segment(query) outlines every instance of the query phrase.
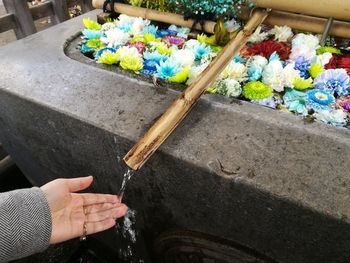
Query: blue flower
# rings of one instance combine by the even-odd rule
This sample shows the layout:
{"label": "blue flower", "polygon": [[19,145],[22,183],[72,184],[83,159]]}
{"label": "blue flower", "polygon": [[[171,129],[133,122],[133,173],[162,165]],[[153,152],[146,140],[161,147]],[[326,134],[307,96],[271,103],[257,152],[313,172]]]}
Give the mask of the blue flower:
{"label": "blue flower", "polygon": [[326,91],[332,94],[336,93],[340,96],[344,96],[348,94],[350,94],[350,77],[349,77],[344,69],[329,69],[322,73],[315,79],[314,83],[316,88],[319,89]]}
{"label": "blue flower", "polygon": [[142,34],[151,33],[149,34],[156,35],[158,28],[158,26],[150,25],[146,26],[145,26],[142,32]]}
{"label": "blue flower", "polygon": [[177,31],[176,31],[165,29],[161,30],[159,30],[156,32],[156,36],[157,38],[161,38],[165,36],[175,36],[177,35]]}
{"label": "blue flower", "polygon": [[295,89],[288,89],[284,95],[283,97],[284,103],[288,110],[302,115],[306,116],[308,113],[307,109],[305,105],[305,100],[306,100],[308,96],[306,93],[294,90]]}
{"label": "blue flower", "polygon": [[103,48],[98,51],[97,52],[95,56],[96,61],[105,51],[109,51],[113,53],[117,52],[116,51],[116,49],[114,48],[107,47]]}
{"label": "blue flower", "polygon": [[235,55],[237,56],[234,56],[232,60],[233,60],[233,62],[239,63],[243,63],[246,61],[239,55]]}
{"label": "blue flower", "polygon": [[89,47],[84,44],[84,46],[83,44],[80,48],[80,51],[84,54],[94,52],[95,50],[94,49]]}
{"label": "blue flower", "polygon": [[333,95],[330,94],[325,91],[317,89],[313,89],[315,90],[309,90],[307,93],[308,96],[305,101],[307,107],[308,107],[314,110],[331,110],[330,104],[335,103],[335,99]]}
{"label": "blue flower", "polygon": [[269,62],[276,60],[278,60],[279,62],[280,58],[276,51],[272,53],[269,58]]}
{"label": "blue flower", "polygon": [[86,38],[91,39],[99,39],[103,34],[103,32],[99,30],[84,29],[82,32],[82,33]]}
{"label": "blue flower", "polygon": [[211,52],[211,48],[204,43],[203,43],[199,45],[196,45],[194,49],[194,53],[196,57],[196,60],[200,60],[207,54]]}
{"label": "blue flower", "polygon": [[172,59],[168,59],[168,60],[160,62],[160,65],[156,65],[157,71],[157,75],[155,75],[159,78],[167,79],[168,78],[174,76],[178,73],[180,72],[180,67],[178,63],[174,60]]}
{"label": "blue flower", "polygon": [[130,22],[124,22],[123,24],[119,25],[117,25],[117,28],[127,33],[130,32],[132,25],[132,23]]}
{"label": "blue flower", "polygon": [[294,67],[295,69],[300,71],[300,76],[305,79],[308,79],[310,76],[308,69],[309,69],[311,65],[309,61],[304,58],[305,57],[299,56],[295,61],[295,65]]}
{"label": "blue flower", "polygon": [[160,60],[152,59],[146,59],[148,60],[144,60],[144,68],[142,69],[152,71],[157,71],[157,66],[161,65],[160,64]]}
{"label": "blue flower", "polygon": [[143,53],[143,56],[145,60],[153,60],[158,62],[158,65],[161,61],[165,61],[167,58],[168,60],[168,56],[164,54],[160,54],[158,51],[150,52],[147,51]]}
{"label": "blue flower", "polygon": [[255,81],[259,80],[262,76],[263,68],[260,66],[256,65],[252,65],[248,70],[247,74],[248,72],[249,81]]}
{"label": "blue flower", "polygon": [[252,103],[260,105],[271,108],[274,108],[275,109],[277,105],[276,104],[275,100],[272,95],[271,97],[263,99],[257,100],[251,100]]}

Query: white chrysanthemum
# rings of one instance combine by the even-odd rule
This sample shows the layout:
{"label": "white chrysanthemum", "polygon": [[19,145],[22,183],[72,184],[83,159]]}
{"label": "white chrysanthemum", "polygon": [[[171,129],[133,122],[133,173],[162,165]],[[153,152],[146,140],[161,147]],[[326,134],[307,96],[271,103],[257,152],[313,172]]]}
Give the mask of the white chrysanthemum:
{"label": "white chrysanthemum", "polygon": [[322,66],[326,66],[324,65],[328,64],[332,57],[333,56],[332,53],[328,52],[324,53],[320,55],[317,55],[314,60],[313,63],[318,64]]}
{"label": "white chrysanthemum", "polygon": [[248,41],[248,42],[253,43],[261,42],[267,39],[269,35],[269,32],[261,32],[262,29],[260,25],[250,37]]}
{"label": "white chrysanthemum", "polygon": [[210,52],[206,54],[202,57],[201,62],[202,63],[210,63],[217,55],[218,54],[214,52]]}
{"label": "white chrysanthemum", "polygon": [[316,51],[315,49],[311,49],[306,46],[295,46],[297,47],[292,47],[291,53],[289,58],[292,60],[295,60],[300,57],[304,57],[305,59],[309,61],[313,61],[315,59],[316,55]]}
{"label": "white chrysanthemum", "polygon": [[224,69],[220,76],[222,78],[230,78],[236,80],[240,82],[247,80],[247,68],[244,64],[232,61],[231,61],[228,66]]}
{"label": "white chrysanthemum", "polygon": [[120,61],[124,59],[126,57],[137,57],[141,58],[142,56],[135,47],[131,47],[123,46],[124,47],[119,48],[116,53],[117,54]]}
{"label": "white chrysanthemum", "polygon": [[300,77],[300,71],[295,69],[294,66],[295,66],[294,63],[291,63],[284,67],[283,72],[283,77],[284,87],[294,88],[292,87],[294,87],[293,83],[296,78]]}
{"label": "white chrysanthemum", "polygon": [[318,37],[310,34],[306,35],[308,34],[299,33],[293,38],[292,43],[292,48],[299,47],[303,46],[310,50],[315,50],[319,48],[320,46]]}
{"label": "white chrysanthemum", "polygon": [[342,110],[339,109],[335,110],[330,110],[332,111],[324,110],[319,110],[313,115],[317,118],[316,119],[325,123],[330,124],[334,126],[340,127],[344,126],[347,122],[347,114]]}
{"label": "white chrysanthemum", "polygon": [[135,18],[132,24],[130,32],[133,36],[137,36],[141,35],[144,28],[146,26],[150,24],[150,22],[149,20],[145,20],[139,17],[140,18]]}
{"label": "white chrysanthemum", "polygon": [[123,25],[125,23],[133,23],[133,22],[135,18],[124,14],[120,14],[122,15],[119,15],[117,23],[117,25]]}
{"label": "white chrysanthemum", "polygon": [[278,41],[285,42],[293,36],[293,33],[291,28],[287,26],[274,26],[274,27],[271,31],[271,32],[274,36],[274,39]]}
{"label": "white chrysanthemum", "polygon": [[193,51],[186,49],[179,49],[181,50],[176,50],[172,52],[171,58],[172,58],[176,61],[183,67],[190,66],[194,63],[195,59],[195,55]]}
{"label": "white chrysanthemum", "polygon": [[262,75],[262,82],[278,92],[280,92],[284,90],[283,69],[282,63],[278,60],[273,60],[265,67],[263,72]]}
{"label": "white chrysanthemum", "polygon": [[228,97],[237,97],[241,95],[242,91],[241,84],[236,80],[228,78],[228,79],[221,80],[217,81],[214,85],[217,89],[218,93],[219,93]]}
{"label": "white chrysanthemum", "polygon": [[247,62],[246,64],[247,68],[254,67],[258,67],[263,69],[268,63],[268,60],[264,57],[259,55],[255,55],[257,56],[250,57]]}
{"label": "white chrysanthemum", "polygon": [[184,48],[187,49],[194,49],[200,45],[200,42],[198,40],[194,39],[189,39],[191,40],[188,40],[185,44]]}
{"label": "white chrysanthemum", "polygon": [[126,42],[130,40],[129,34],[117,28],[115,28],[105,32],[106,37],[101,37],[101,41],[106,44],[107,44],[108,47],[116,47],[121,44],[125,44]]}
{"label": "white chrysanthemum", "polygon": [[113,23],[111,22],[107,22],[103,24],[101,28],[102,31],[108,31],[115,28],[117,26]]}
{"label": "white chrysanthemum", "polygon": [[197,66],[192,66],[189,71],[188,79],[186,83],[187,85],[191,85],[202,72],[206,69],[209,64],[210,63],[204,63],[206,64],[201,64]]}
{"label": "white chrysanthemum", "polygon": [[231,19],[233,20],[230,20],[226,22],[225,21],[225,26],[228,32],[230,32],[230,33],[235,31],[241,28],[241,26],[238,21],[235,20],[235,19]]}

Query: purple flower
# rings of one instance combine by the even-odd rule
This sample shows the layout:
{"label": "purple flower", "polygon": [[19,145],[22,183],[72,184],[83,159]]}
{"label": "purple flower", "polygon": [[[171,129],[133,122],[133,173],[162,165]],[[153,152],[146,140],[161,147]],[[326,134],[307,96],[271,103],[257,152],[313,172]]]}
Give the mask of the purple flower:
{"label": "purple flower", "polygon": [[326,91],[332,94],[336,93],[340,96],[344,96],[348,94],[350,94],[350,78],[347,74],[346,70],[342,69],[329,69],[322,73],[316,78],[314,82],[315,88]]}

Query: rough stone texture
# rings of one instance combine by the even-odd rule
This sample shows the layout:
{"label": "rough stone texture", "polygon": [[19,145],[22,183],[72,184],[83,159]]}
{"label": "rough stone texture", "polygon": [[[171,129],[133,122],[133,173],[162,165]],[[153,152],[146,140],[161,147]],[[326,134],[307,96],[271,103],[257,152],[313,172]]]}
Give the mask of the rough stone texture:
{"label": "rough stone texture", "polygon": [[[246,246],[279,262],[348,262],[350,250],[350,131],[345,129],[338,129],[318,123],[305,123],[298,117],[247,103],[234,101],[215,95],[205,95],[185,120],[138,174],[134,176],[127,188],[125,202],[138,211],[137,223],[141,231],[141,240],[146,239],[145,248],[150,252],[152,247],[151,242],[160,234],[171,229],[187,229],[225,238]],[[57,177],[71,177],[89,174],[95,175],[94,191],[116,193],[120,187],[124,165],[118,162],[154,121],[178,95],[177,91],[155,88],[151,83],[75,61],[65,55],[63,49],[66,39],[78,32],[84,26],[80,17],[0,48],[0,139],[31,182],[41,184]],[[118,250],[117,236],[112,229],[100,237],[113,248]],[[84,15],[95,18],[98,10]],[[42,46],[41,50],[33,48],[38,45]],[[226,168],[221,170],[219,162]]]}

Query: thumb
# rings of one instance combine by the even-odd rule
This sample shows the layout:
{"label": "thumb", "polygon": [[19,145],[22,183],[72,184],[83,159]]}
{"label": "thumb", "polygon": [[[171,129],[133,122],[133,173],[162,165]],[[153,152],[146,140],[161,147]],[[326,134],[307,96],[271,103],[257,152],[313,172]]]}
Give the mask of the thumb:
{"label": "thumb", "polygon": [[75,192],[83,190],[89,187],[91,184],[93,180],[93,178],[92,176],[88,176],[86,177],[82,177],[70,179],[65,179],[66,182],[65,182],[69,190],[69,192]]}

